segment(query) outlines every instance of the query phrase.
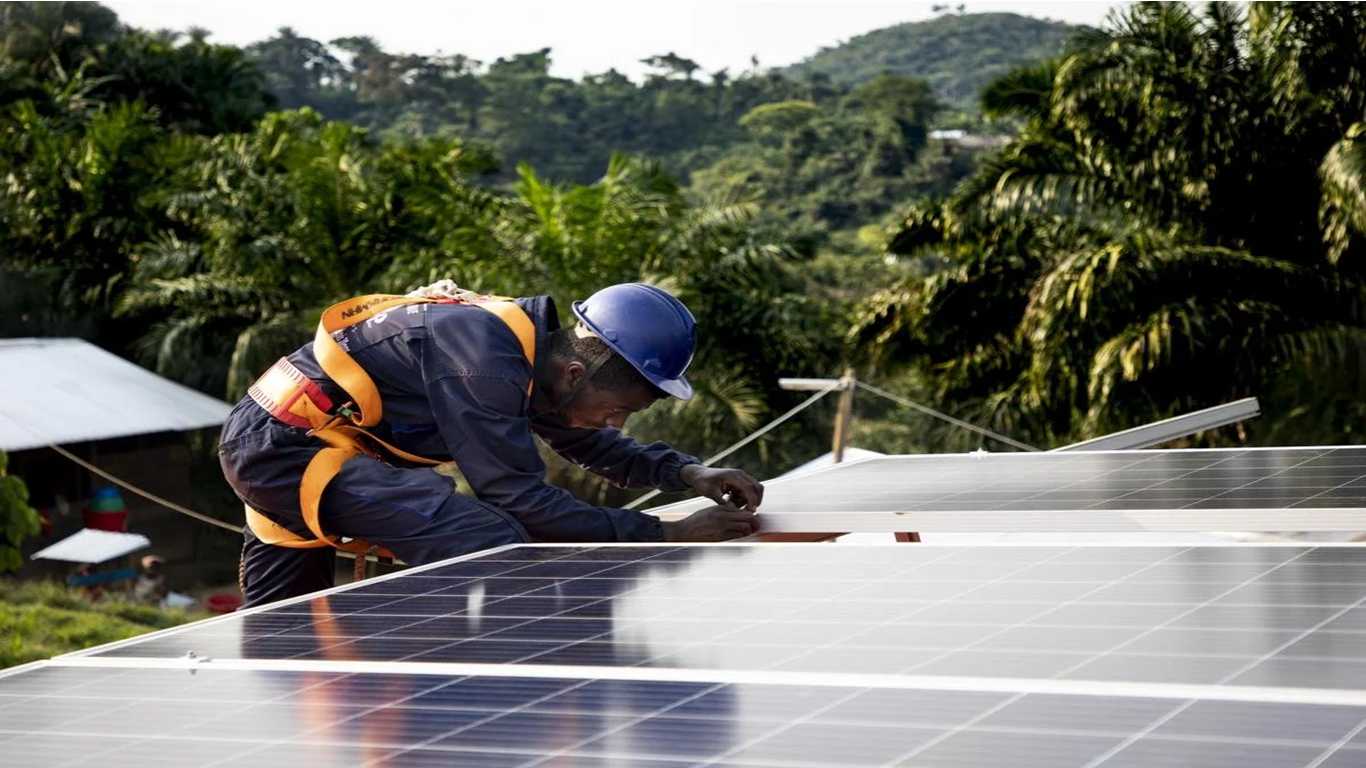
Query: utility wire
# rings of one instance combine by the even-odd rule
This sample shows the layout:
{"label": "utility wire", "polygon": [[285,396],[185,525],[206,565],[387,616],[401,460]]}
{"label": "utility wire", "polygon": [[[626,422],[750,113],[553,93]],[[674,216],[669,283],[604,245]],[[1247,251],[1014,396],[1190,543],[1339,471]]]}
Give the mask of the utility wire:
{"label": "utility wire", "polygon": [[[718,453],[706,459],[702,464],[706,466],[710,466],[761,437],[833,391],[840,389],[842,385],[842,381],[834,381],[831,385],[817,392],[796,406],[758,430]],[[629,502],[623,508],[632,509],[661,494],[660,490],[656,489]]]}
{"label": "utility wire", "polygon": [[[192,518],[238,534],[243,533],[243,528],[189,509],[143,489],[119,478],[52,443],[49,448],[89,471],[131,492],[162,506]],[[855,381],[857,387],[901,405],[1024,451],[1039,451],[1037,448],[984,428],[966,422],[861,381]],[[766,425],[702,462],[704,466],[710,466],[767,434],[831,392],[840,389],[845,383],[841,380],[833,380],[831,385],[817,392]],[[654,490],[623,505],[629,510],[661,494],[661,490]],[[352,553],[338,552],[344,557]]]}
{"label": "utility wire", "polygon": [[[166,508],[205,523],[239,534],[243,533],[243,528],[182,506],[125,481],[86,461],[57,445],[48,445],[47,447],[89,471],[131,492]],[[353,553],[338,551],[338,555],[345,558],[354,558],[358,556]],[[365,560],[377,563],[380,559],[373,555],[366,555]]]}
{"label": "utility wire", "polygon": [[52,450],[93,473],[135,494],[167,508],[200,521],[240,534],[243,532],[243,528],[227,522],[189,509],[145,490],[123,480],[105,471],[57,445],[48,445]]}
{"label": "utility wire", "polygon": [[914,402],[872,385],[857,380],[857,387],[911,409],[962,428],[1009,445],[1023,451],[1040,451],[1038,448],[945,414],[934,409]]}

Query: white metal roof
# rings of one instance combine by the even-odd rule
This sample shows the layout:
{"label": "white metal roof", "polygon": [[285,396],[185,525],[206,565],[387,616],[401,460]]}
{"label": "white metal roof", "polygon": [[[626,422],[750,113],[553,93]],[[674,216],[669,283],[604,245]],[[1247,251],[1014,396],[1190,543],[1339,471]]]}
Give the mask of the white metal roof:
{"label": "white metal roof", "polygon": [[[786,472],[779,476],[784,478],[807,473],[819,469],[823,469],[834,465],[833,452],[827,452]],[[850,462],[870,458],[885,457],[887,454],[851,446],[845,447],[843,462]]]}
{"label": "white metal roof", "polygon": [[86,528],[32,555],[32,559],[49,559],[73,562],[97,564],[149,546],[150,542],[147,537],[137,534],[107,531]]}
{"label": "white metal roof", "polygon": [[64,338],[0,339],[0,450],[13,451],[45,446],[167,431],[182,431],[221,425],[231,409],[228,404],[166,379],[80,339]]}

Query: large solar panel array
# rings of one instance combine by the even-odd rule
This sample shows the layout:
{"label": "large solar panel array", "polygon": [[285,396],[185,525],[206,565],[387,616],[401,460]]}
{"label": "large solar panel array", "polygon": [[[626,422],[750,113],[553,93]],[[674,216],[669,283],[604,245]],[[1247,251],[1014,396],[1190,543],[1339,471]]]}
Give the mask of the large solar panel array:
{"label": "large solar panel array", "polygon": [[[731,544],[723,545],[531,545],[498,549],[50,660],[0,675],[0,754],[15,765],[201,765],[744,766],[1203,766],[1344,768],[1366,765],[1366,547],[1354,545],[1092,546],[845,546]],[[1317,449],[1283,460],[1266,453],[1250,484],[1268,479],[1273,466],[1301,471],[1278,487],[1355,488],[1349,450]],[[1168,477],[1211,470],[1208,456],[1193,470],[1182,452],[1154,458]],[[1085,465],[1094,484],[1096,464],[1061,462],[1050,471]],[[848,468],[851,478],[880,472],[861,463]],[[1138,482],[1132,462],[1121,463],[1124,482]],[[932,475],[952,477],[952,461]],[[1233,483],[1216,473],[1200,482]]]}
{"label": "large solar panel array", "polygon": [[1005,754],[1011,765],[1362,765],[1366,752],[1366,549],[1352,546],[1096,547],[823,547],[812,545],[530,546],[505,549],[80,654],[0,680],[0,749],[23,764],[400,765],[998,765]]}
{"label": "large solar panel array", "polygon": [[[1025,531],[1265,531],[1366,530],[1366,446],[1256,449],[1147,450],[1052,453],[929,454],[868,459],[768,483],[761,518],[765,531]],[[711,504],[705,500],[691,500],[650,510],[669,520]]]}

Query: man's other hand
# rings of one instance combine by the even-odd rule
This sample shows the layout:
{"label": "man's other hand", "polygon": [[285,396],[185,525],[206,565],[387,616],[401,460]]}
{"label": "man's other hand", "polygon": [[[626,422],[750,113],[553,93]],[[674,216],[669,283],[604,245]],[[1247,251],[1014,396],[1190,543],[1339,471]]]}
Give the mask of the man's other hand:
{"label": "man's other hand", "polygon": [[700,510],[679,521],[667,521],[662,524],[665,541],[682,542],[709,542],[722,541],[749,535],[755,532],[759,526],[757,517],[753,512],[727,505],[719,505]]}
{"label": "man's other hand", "polygon": [[680,473],[681,479],[698,493],[711,499],[719,504],[731,503],[735,506],[752,511],[757,510],[762,501],[764,490],[763,485],[745,472],[739,469],[711,468],[698,464],[688,464],[683,467]]}

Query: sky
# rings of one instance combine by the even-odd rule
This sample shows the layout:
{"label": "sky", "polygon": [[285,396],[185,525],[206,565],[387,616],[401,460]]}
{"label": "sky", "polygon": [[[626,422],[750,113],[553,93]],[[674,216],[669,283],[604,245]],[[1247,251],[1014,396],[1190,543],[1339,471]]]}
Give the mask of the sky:
{"label": "sky", "polygon": [[[613,68],[638,79],[646,69],[638,60],[670,51],[698,62],[708,72],[725,67],[736,73],[748,69],[753,55],[766,67],[787,65],[855,36],[892,24],[933,18],[932,3],[885,0],[585,0],[388,0],[362,3],[331,0],[239,0],[230,3],[181,0],[104,0],[127,24],[148,29],[207,28],[215,42],[243,45],[273,36],[278,27],[289,26],[303,36],[325,41],[347,36],[370,35],[389,52],[462,54],[485,62],[516,53],[552,47],[552,74],[572,78]],[[1005,11],[1074,23],[1098,25],[1114,2],[965,2],[968,13]]]}

